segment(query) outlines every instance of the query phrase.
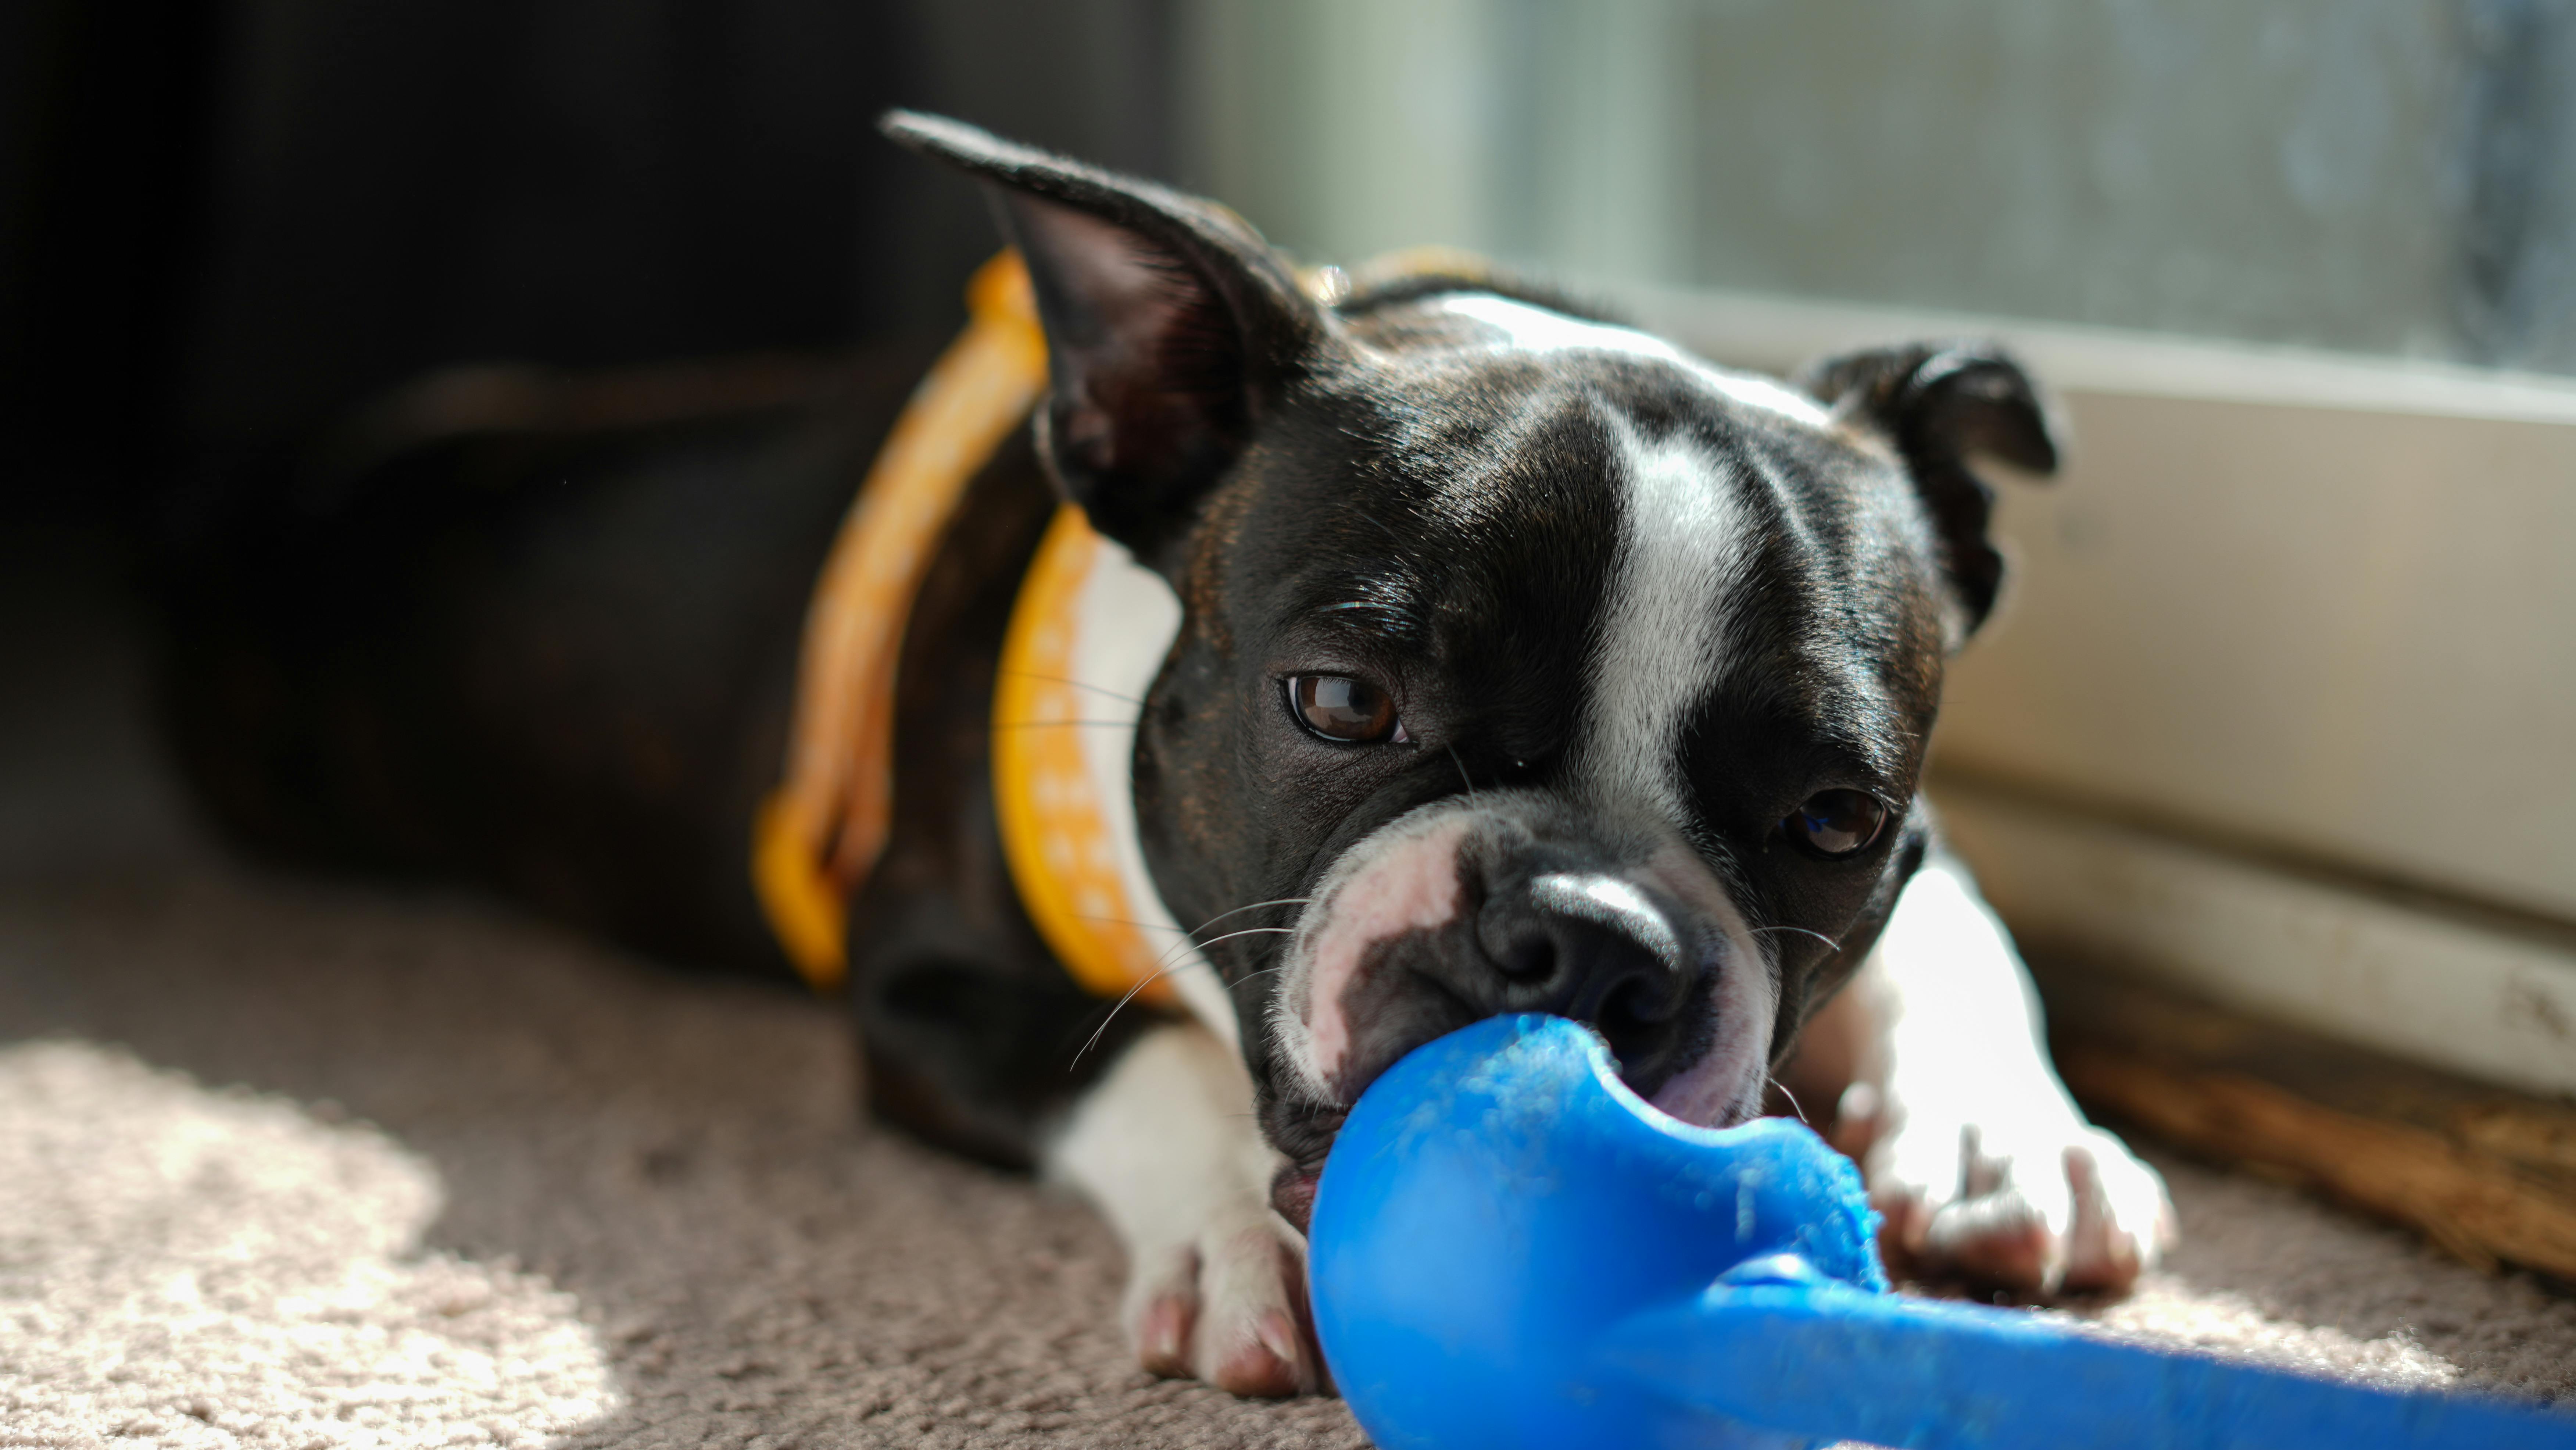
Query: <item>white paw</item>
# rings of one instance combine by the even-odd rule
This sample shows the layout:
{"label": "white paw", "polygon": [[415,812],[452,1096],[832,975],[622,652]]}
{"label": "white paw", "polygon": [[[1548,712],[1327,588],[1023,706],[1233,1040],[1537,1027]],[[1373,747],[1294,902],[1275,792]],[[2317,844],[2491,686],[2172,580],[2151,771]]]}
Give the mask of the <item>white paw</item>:
{"label": "white paw", "polygon": [[1177,1243],[1137,1253],[1123,1315],[1142,1368],[1161,1376],[1199,1379],[1239,1395],[1277,1397],[1320,1391],[1326,1386],[1305,1296],[1303,1243],[1262,1204],[1247,1202],[1212,1212],[1198,1233]]}
{"label": "white paw", "polygon": [[2154,1264],[2175,1239],[2175,1217],[2161,1178],[2113,1135],[2053,1107],[2020,1117],[1913,1110],[1870,1146],[1863,1161],[1872,1204],[1885,1216],[1880,1242],[1891,1271],[1903,1277],[1951,1278],[2026,1294],[2123,1290]]}

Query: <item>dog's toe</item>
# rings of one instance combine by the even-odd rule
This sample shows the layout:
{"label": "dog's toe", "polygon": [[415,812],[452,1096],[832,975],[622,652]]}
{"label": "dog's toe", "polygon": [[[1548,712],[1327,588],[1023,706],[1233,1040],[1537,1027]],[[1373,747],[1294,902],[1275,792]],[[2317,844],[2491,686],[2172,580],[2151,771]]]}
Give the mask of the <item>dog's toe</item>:
{"label": "dog's toe", "polygon": [[2048,1132],[2018,1131],[2009,1145],[1993,1142],[1973,1126],[1944,1133],[1954,1152],[1926,1152],[1927,1139],[1886,1146],[1871,1158],[1871,1201],[1884,1215],[1881,1246],[1892,1270],[1904,1276],[1956,1280],[2022,1295],[2125,1290],[2174,1238],[2171,1210],[2159,1177],[2111,1135],[2077,1121]]}
{"label": "dog's toe", "polygon": [[1239,1395],[1276,1398],[1294,1395],[1308,1387],[1300,1333],[1285,1310],[1270,1308],[1259,1311],[1217,1350],[1215,1361],[1206,1378],[1219,1387]]}
{"label": "dog's toe", "polygon": [[1142,1311],[1135,1320],[1132,1335],[1141,1368],[1162,1377],[1188,1377],[1193,1374],[1190,1353],[1199,1308],[1196,1287],[1195,1251],[1183,1250],[1187,1263],[1180,1265],[1186,1281],[1162,1283],[1147,1294]]}
{"label": "dog's toe", "polygon": [[2176,1235],[2173,1211],[2160,1177],[2109,1134],[2090,1129],[2088,1142],[2069,1145],[2064,1152],[2065,1175],[2071,1195],[2070,1227],[2066,1235],[2062,1287],[2070,1291],[2125,1290],[2172,1245]]}
{"label": "dog's toe", "polygon": [[1319,1378],[1313,1368],[1319,1357],[1310,1349],[1300,1250],[1288,1242],[1274,1225],[1264,1221],[1235,1230],[1215,1246],[1201,1275],[1204,1300],[1195,1355],[1201,1377],[1239,1395],[1284,1396],[1315,1388]]}
{"label": "dog's toe", "polygon": [[2044,1292],[2058,1275],[2062,1259],[2062,1238],[2052,1227],[2044,1210],[2013,1189],[2002,1189],[1973,1198],[1956,1199],[1932,1213],[1915,1256],[1922,1263],[1974,1282],[2021,1293]]}
{"label": "dog's toe", "polygon": [[1160,1376],[1198,1378],[1237,1395],[1283,1397],[1318,1390],[1324,1381],[1304,1295],[1301,1247],[1265,1211],[1228,1216],[1234,1222],[1212,1226],[1191,1243],[1173,1246],[1139,1264],[1129,1320],[1140,1366]]}

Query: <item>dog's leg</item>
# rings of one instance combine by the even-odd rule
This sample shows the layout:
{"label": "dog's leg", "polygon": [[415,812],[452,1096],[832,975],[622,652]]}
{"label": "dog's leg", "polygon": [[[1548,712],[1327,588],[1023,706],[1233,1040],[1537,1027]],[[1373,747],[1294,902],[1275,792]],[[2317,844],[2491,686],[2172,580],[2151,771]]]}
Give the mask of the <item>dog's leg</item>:
{"label": "dog's leg", "polygon": [[1255,1129],[1250,1079],[1237,1055],[1196,1025],[1172,1025],[1145,1034],[1084,1097],[1046,1159],[1050,1175],[1075,1184],[1100,1206],[1126,1243],[1131,1265],[1123,1319],[1143,1367],[1158,1374],[1198,1377],[1238,1394],[1282,1396],[1321,1388],[1320,1356],[1313,1346],[1304,1291],[1302,1239],[1270,1208],[1268,1186],[1280,1162]]}
{"label": "dog's leg", "polygon": [[1908,884],[1872,957],[1852,984],[1811,1023],[1819,1059],[1843,1054],[1854,1070],[1834,1124],[1836,1144],[1861,1157],[1874,1205],[1887,1217],[1882,1239],[1893,1269],[1970,1279],[2030,1293],[2124,1288],[2154,1261],[2173,1236],[2172,1210],[2159,1177],[2112,1135],[2089,1125],[2046,1059],[2037,996],[2008,937],[1957,860],[1938,855]]}

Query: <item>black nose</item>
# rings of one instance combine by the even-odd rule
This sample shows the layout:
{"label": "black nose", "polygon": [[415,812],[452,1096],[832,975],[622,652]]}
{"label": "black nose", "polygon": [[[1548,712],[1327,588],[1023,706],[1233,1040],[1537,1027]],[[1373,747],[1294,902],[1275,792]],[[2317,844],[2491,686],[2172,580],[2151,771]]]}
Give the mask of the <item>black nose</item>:
{"label": "black nose", "polygon": [[1693,990],[1692,952],[1674,914],[1650,889],[1620,876],[1575,870],[1540,871],[1490,890],[1478,919],[1478,942],[1496,977],[1502,1010],[1550,1012],[1595,1025],[1624,1064],[1660,1054]]}

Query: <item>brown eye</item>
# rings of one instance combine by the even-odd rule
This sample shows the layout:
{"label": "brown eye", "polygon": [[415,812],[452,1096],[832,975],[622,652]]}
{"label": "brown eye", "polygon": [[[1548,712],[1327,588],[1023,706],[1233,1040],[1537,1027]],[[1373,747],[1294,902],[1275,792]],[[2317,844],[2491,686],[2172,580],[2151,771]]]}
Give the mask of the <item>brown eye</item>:
{"label": "brown eye", "polygon": [[1875,798],[1857,790],[1839,789],[1818,792],[1783,821],[1784,830],[1792,842],[1813,855],[1835,860],[1855,855],[1870,845],[1880,833],[1889,813],[1887,807]]}
{"label": "brown eye", "polygon": [[1365,681],[1346,676],[1316,675],[1292,677],[1286,683],[1291,712],[1313,734],[1338,743],[1398,743],[1407,740],[1392,699],[1386,692]]}

